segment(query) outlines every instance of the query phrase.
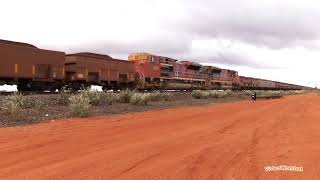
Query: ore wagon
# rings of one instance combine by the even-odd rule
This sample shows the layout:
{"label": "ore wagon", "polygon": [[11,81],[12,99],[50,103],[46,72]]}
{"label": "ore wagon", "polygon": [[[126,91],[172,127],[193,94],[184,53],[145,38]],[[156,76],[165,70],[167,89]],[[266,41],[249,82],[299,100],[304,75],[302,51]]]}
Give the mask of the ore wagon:
{"label": "ore wagon", "polygon": [[70,54],[66,55],[65,65],[66,81],[72,89],[77,90],[84,88],[91,85],[101,85],[105,90],[110,89],[118,89],[133,88],[136,77],[136,73],[134,63],[124,60],[115,59],[107,55],[97,54],[84,52],[86,53],[82,53]]}
{"label": "ore wagon", "polygon": [[17,84],[18,91],[32,91],[53,90],[58,89],[63,86],[63,81],[65,76],[64,71],[64,63],[65,53],[61,52],[40,49],[30,44],[10,41],[0,40],[0,85],[6,84],[10,85]]}

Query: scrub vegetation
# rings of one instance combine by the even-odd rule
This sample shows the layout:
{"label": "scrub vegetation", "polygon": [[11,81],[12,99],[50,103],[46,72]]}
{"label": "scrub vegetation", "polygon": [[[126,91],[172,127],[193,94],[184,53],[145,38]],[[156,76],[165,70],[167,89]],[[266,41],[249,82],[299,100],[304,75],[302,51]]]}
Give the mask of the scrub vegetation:
{"label": "scrub vegetation", "polygon": [[[50,120],[57,119],[77,117],[84,117],[96,115],[121,114],[132,112],[136,112],[180,106],[202,105],[235,101],[242,100],[249,100],[253,91],[209,90],[205,91],[196,90],[191,92],[162,92],[158,91],[152,92],[139,92],[126,90],[119,92],[100,92],[87,89],[76,93],[69,93],[64,91],[58,94],[36,95],[22,95],[18,93],[13,95],[5,96],[0,96],[0,127],[31,124]],[[254,91],[259,96],[282,96],[305,93],[304,91]]]}

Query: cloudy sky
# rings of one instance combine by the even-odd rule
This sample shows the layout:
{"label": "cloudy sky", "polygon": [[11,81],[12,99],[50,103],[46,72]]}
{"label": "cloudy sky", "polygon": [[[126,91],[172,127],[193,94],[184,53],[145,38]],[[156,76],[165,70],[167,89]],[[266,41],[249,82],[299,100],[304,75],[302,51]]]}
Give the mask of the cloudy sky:
{"label": "cloudy sky", "polygon": [[281,81],[311,86],[320,85],[320,50],[320,1],[314,0],[199,0],[78,0],[7,0],[0,2],[0,39],[4,39],[31,43],[41,48],[63,51],[68,53],[86,51],[109,54],[114,57],[126,59],[129,53],[138,52],[148,52],[185,60],[192,60],[198,62],[237,70],[242,75]]}

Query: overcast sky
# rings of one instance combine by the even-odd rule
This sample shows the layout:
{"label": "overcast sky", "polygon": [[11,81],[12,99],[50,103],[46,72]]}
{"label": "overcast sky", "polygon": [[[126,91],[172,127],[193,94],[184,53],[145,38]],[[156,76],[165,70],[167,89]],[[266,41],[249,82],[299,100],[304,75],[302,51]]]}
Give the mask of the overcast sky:
{"label": "overcast sky", "polygon": [[320,1],[313,0],[192,0],[55,0],[8,0],[0,2],[0,39],[27,42],[42,48],[63,51],[68,53],[86,51],[109,54],[114,57],[127,59],[128,54],[135,52],[148,52],[185,60],[192,60],[198,62],[237,70],[242,75],[312,86],[316,84],[320,87],[320,22]]}

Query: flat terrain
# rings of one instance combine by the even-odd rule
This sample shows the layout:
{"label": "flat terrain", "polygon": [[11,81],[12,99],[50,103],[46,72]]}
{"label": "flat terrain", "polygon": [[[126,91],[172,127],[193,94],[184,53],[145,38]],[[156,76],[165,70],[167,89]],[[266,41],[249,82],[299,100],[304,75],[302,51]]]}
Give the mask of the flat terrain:
{"label": "flat terrain", "polygon": [[[3,96],[0,96],[0,127],[8,127],[28,125],[45,122],[55,119],[59,120],[74,117],[68,105],[68,99],[71,94],[67,94],[63,95],[59,94],[55,94],[47,95],[43,94],[41,95],[30,95],[24,96],[27,100],[27,107],[18,112],[12,115],[7,113],[2,110],[1,105],[6,104]],[[126,114],[132,112],[141,112],[153,110],[158,110],[184,106],[197,106],[206,105],[214,103],[221,103],[232,102],[251,99],[251,95],[247,95],[238,92],[234,92],[230,95],[226,97],[220,98],[198,99],[194,99],[191,92],[171,92],[169,101],[150,101],[147,105],[141,106],[133,105],[129,103],[118,102],[114,99],[111,106],[106,102],[102,102],[97,106],[92,106],[90,109],[89,116],[115,115],[116,114]]]}
{"label": "flat terrain", "polygon": [[[304,179],[308,180],[320,178],[320,97],[316,94],[290,96],[280,99],[271,100],[247,101],[197,107],[186,107],[147,112],[82,119],[76,119],[39,124],[25,127],[5,128],[0,129],[0,179],[11,180],[56,180],[60,179],[73,180],[104,180],[125,179],[129,180],[160,179],[184,180],[189,179],[210,179],[214,180],[225,179],[247,180],[256,179]],[[269,165],[273,166],[284,165],[303,166],[304,172],[290,172],[286,171],[274,172],[265,172],[264,167]]]}

